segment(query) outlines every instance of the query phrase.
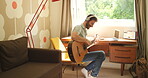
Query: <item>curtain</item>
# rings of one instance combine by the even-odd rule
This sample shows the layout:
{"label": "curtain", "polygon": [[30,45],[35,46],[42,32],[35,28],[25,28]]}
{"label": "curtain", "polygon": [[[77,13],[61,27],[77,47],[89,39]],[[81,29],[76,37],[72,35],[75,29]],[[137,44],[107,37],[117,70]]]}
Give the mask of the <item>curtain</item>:
{"label": "curtain", "polygon": [[71,10],[71,0],[63,0],[62,3],[62,11],[61,24],[61,32],[60,37],[62,38],[63,37],[70,36],[72,28],[72,23]]}
{"label": "curtain", "polygon": [[146,0],[135,0],[135,5],[136,19],[136,23],[138,35],[138,41],[137,39],[138,43],[137,58],[138,60],[138,58],[142,58],[142,57],[146,58],[146,42],[147,44],[146,39]]}

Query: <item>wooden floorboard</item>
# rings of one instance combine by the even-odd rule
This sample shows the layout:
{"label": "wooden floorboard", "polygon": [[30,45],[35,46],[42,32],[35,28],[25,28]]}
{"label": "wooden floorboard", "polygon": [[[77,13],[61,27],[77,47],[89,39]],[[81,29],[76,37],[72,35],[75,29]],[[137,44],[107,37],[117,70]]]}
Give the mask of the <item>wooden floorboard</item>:
{"label": "wooden floorboard", "polygon": [[[125,69],[123,76],[121,76],[120,65],[119,63],[113,63],[109,62],[108,57],[103,63],[103,64],[100,71],[98,78],[132,78],[128,70],[129,69]],[[64,78],[77,78],[76,70],[72,71],[72,66],[67,66],[62,76]],[[85,78],[83,74],[81,73],[81,69],[86,66],[85,65],[77,67],[78,69],[78,78]],[[65,67],[64,65],[63,68]]]}

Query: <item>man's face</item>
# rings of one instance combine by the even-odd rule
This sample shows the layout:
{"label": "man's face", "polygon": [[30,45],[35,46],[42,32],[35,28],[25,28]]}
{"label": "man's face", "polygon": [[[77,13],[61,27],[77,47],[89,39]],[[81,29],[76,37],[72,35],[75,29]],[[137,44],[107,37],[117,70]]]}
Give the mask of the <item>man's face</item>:
{"label": "man's face", "polygon": [[93,26],[96,21],[94,20],[90,20],[92,21],[87,21],[86,26],[87,29],[91,28],[89,27],[93,27]]}

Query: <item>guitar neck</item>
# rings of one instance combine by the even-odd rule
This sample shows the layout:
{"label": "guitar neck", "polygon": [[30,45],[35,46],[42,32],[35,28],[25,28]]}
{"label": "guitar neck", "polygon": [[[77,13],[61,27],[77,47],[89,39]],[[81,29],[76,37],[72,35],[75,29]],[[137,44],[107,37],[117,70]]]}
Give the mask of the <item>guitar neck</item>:
{"label": "guitar neck", "polygon": [[96,44],[94,44],[96,39],[98,35],[97,33],[96,36],[92,42],[93,43],[86,48],[88,49],[93,46]]}
{"label": "guitar neck", "polygon": [[92,45],[96,40],[98,36],[98,34],[96,34],[96,37],[91,41]]}
{"label": "guitar neck", "polygon": [[87,47],[88,50],[89,48],[95,45],[93,42],[92,44]]}

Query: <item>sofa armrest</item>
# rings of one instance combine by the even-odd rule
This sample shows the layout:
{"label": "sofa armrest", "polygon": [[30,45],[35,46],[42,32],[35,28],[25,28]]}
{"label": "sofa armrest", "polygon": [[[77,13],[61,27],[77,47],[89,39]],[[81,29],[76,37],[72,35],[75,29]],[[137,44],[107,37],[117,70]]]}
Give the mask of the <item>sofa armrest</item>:
{"label": "sofa armrest", "polygon": [[59,50],[51,50],[47,49],[35,48],[28,48],[29,61],[36,62],[44,62],[57,63],[61,63],[61,51]]}

